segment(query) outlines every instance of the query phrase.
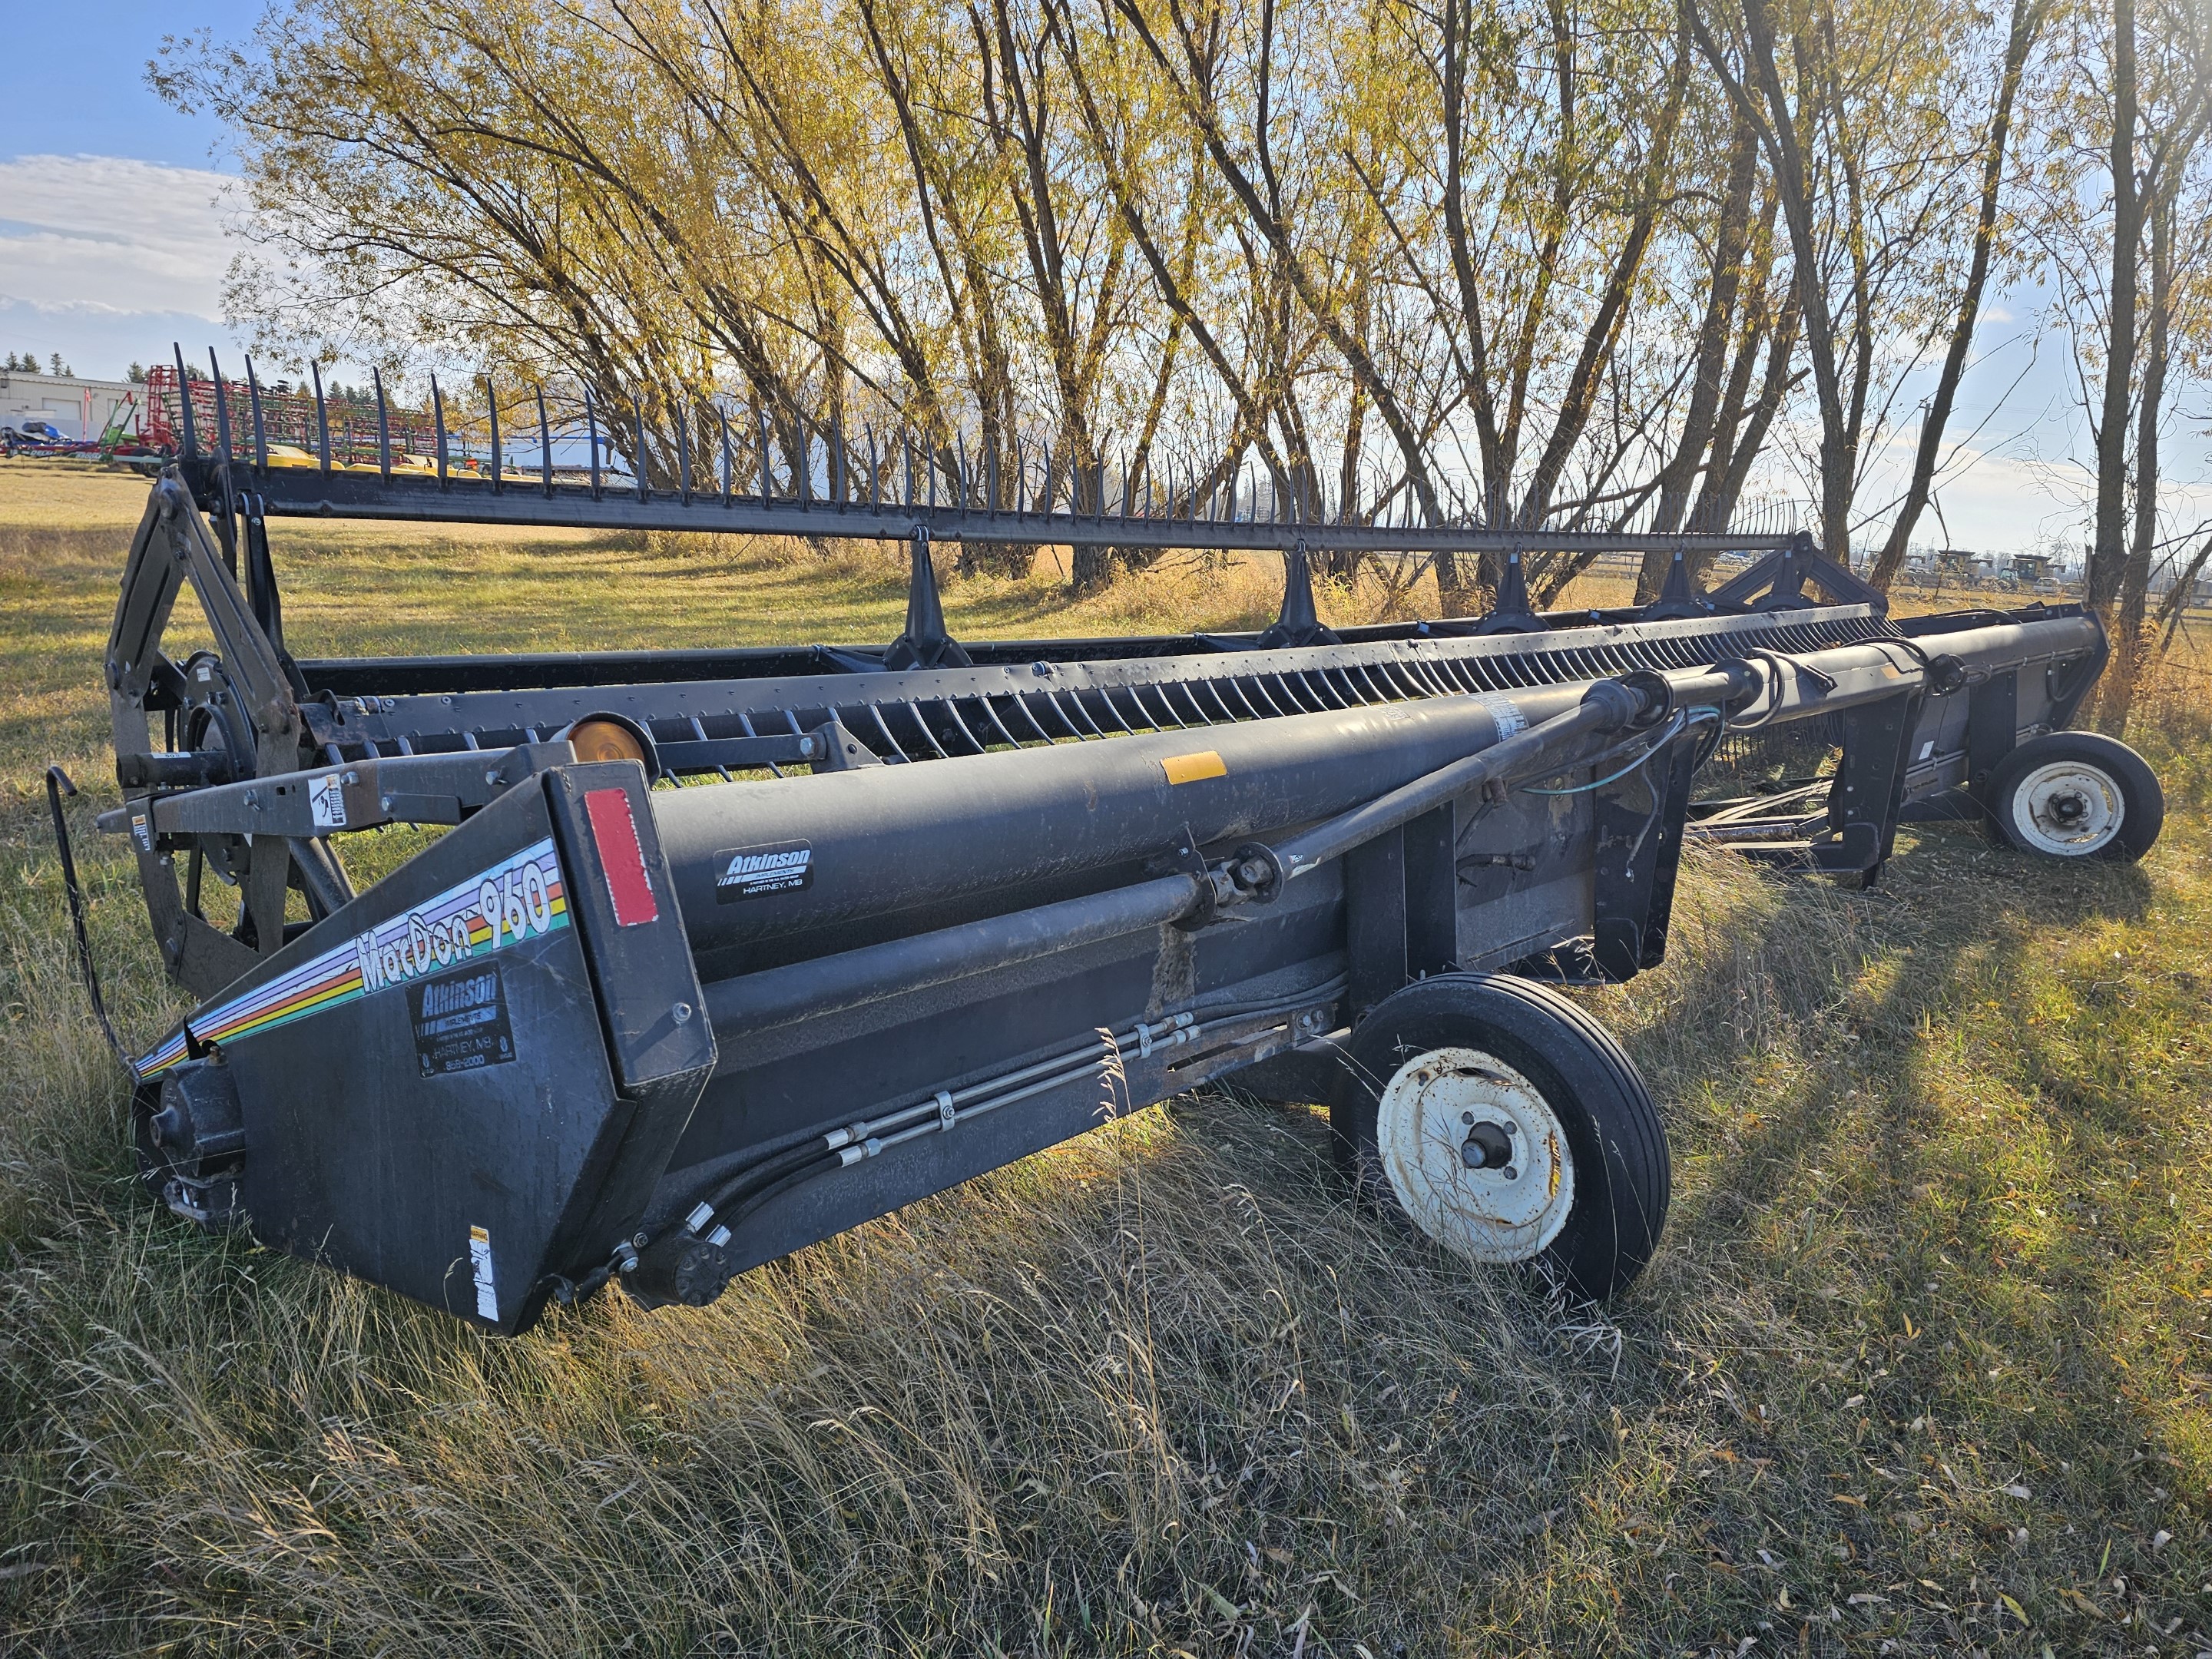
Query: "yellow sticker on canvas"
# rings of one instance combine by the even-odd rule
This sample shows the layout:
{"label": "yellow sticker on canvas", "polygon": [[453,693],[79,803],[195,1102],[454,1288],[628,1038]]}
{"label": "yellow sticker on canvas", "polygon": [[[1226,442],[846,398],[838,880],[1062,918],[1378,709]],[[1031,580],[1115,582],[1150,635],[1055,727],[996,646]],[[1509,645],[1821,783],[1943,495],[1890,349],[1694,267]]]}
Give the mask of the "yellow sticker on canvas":
{"label": "yellow sticker on canvas", "polygon": [[1225,776],[1226,766],[1217,751],[1206,750],[1166,757],[1160,762],[1170,785],[1178,785],[1202,780]]}

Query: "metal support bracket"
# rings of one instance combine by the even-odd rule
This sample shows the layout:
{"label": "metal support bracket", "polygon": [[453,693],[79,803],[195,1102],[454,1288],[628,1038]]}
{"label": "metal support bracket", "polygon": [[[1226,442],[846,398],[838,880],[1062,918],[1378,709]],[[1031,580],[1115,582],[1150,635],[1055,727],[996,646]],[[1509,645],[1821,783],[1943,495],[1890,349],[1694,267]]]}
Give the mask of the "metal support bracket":
{"label": "metal support bracket", "polygon": [[1668,755],[1635,770],[1595,795],[1592,959],[1607,980],[1624,981],[1664,961],[1668,921],[1689,804],[1698,744],[1695,733],[1685,732],[1674,738]]}
{"label": "metal support bracket", "polygon": [[910,558],[909,590],[904,630],[885,652],[883,666],[889,671],[965,667],[972,665],[969,653],[948,635],[930,550],[930,532],[926,526],[916,525],[909,543]]}
{"label": "metal support bracket", "polygon": [[1310,562],[1306,544],[1302,539],[1285,553],[1285,590],[1277,621],[1252,641],[1253,648],[1261,650],[1338,644],[1339,635],[1319,622],[1312,590]]}
{"label": "metal support bracket", "polygon": [[1350,1003],[1356,1017],[1413,980],[1449,970],[1457,962],[1457,878],[1455,860],[1457,813],[1455,803],[1449,801],[1348,851],[1343,859]]}
{"label": "metal support bracket", "polygon": [[1802,593],[1803,583],[1810,580],[1835,604],[1864,604],[1886,615],[1888,609],[1887,597],[1819,552],[1808,533],[1800,532],[1784,545],[1765,556],[1708,596],[1714,610],[1743,607],[1753,610],[1809,609],[1814,603]]}
{"label": "metal support bracket", "polygon": [[1474,628],[1475,635],[1485,636],[1504,634],[1522,634],[1548,631],[1549,624],[1534,611],[1526,581],[1520,550],[1516,544],[1507,555],[1493,608]]}

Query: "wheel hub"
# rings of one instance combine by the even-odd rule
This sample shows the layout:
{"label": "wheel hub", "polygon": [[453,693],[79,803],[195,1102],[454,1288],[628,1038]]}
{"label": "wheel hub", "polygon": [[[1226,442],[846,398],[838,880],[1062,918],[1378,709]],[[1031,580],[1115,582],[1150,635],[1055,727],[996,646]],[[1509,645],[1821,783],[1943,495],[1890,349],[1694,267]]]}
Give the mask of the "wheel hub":
{"label": "wheel hub", "polygon": [[1492,1054],[1468,1048],[1443,1048],[1425,1052],[1407,1061],[1390,1079],[1377,1102],[1376,1144],[1385,1176],[1408,1215],[1430,1237],[1471,1260],[1494,1263],[1527,1261],[1541,1253],[1563,1229],[1574,1202],[1572,1158],[1557,1117],[1531,1080]]}
{"label": "wheel hub", "polygon": [[2124,801],[2117,781],[2095,766],[2079,760],[2066,760],[2040,767],[2020,780],[2010,804],[2014,823],[2023,839],[2039,851],[2059,856],[2081,856],[2097,852],[2118,835],[2124,815]]}

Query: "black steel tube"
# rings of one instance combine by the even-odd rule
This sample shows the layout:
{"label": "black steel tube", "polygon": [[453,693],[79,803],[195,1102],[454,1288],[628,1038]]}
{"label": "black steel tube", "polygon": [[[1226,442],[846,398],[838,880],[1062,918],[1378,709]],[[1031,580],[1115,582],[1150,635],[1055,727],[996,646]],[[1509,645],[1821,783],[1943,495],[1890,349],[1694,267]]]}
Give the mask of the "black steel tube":
{"label": "black steel tube", "polygon": [[1539,765],[1551,765],[1571,744],[1586,735],[1616,732],[1627,723],[1628,714],[1608,699],[1589,699],[1575,708],[1442,768],[1279,844],[1276,849],[1289,876],[1299,876],[1486,781],[1502,780]]}
{"label": "black steel tube", "polygon": [[705,1005],[720,1040],[799,1019],[842,1012],[898,992],[910,991],[1158,927],[1189,914],[1200,902],[1203,884],[1197,876],[1179,874],[707,985]]}
{"label": "black steel tube", "polygon": [[[1178,732],[976,755],[951,762],[832,773],[799,781],[743,781],[654,793],[652,805],[693,951],[702,957],[751,941],[973,899],[969,913],[992,907],[985,894],[1039,882],[1094,888],[1129,880],[1179,844],[1186,825],[1200,844],[1277,834],[1349,810],[1497,742],[1501,720],[1509,730],[1575,708],[1585,688],[1576,685],[1353,708]],[[716,881],[739,852],[806,846],[808,885],[742,901]]]}

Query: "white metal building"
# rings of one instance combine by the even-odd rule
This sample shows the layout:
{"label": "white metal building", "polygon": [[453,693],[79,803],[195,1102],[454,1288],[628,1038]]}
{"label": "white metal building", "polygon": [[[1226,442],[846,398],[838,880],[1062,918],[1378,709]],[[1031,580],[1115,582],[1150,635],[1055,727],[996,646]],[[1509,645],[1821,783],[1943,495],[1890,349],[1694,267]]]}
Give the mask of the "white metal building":
{"label": "white metal building", "polygon": [[0,425],[20,428],[26,419],[44,419],[65,436],[78,439],[99,438],[112,419],[118,408],[130,403],[125,428],[135,431],[142,426],[146,388],[131,383],[0,370]]}

